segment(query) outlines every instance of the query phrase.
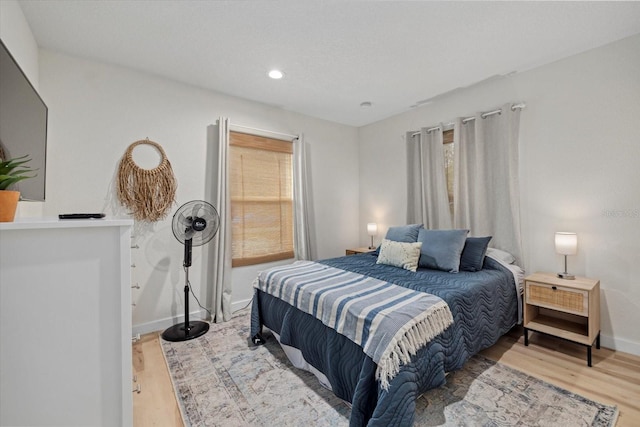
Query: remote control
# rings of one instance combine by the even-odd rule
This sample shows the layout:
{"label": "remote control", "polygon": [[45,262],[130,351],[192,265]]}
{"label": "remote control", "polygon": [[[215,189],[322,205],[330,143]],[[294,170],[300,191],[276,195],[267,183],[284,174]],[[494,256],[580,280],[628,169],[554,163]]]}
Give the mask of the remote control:
{"label": "remote control", "polygon": [[58,215],[59,219],[101,219],[105,217],[105,213],[72,213],[70,214],[60,214]]}

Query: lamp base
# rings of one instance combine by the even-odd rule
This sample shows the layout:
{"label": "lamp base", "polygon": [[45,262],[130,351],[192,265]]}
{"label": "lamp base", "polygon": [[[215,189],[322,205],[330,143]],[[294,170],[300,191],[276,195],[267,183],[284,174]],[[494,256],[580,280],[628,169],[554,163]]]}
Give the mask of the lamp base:
{"label": "lamp base", "polygon": [[575,278],[575,276],[569,273],[565,272],[560,272],[562,273],[557,273],[557,277],[558,277],[565,280],[574,280]]}

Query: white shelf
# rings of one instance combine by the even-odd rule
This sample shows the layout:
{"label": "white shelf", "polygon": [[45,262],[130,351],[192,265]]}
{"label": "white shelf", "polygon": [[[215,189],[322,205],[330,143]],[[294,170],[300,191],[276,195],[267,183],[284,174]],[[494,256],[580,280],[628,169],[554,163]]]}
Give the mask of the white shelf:
{"label": "white shelf", "polygon": [[133,226],[133,220],[124,218],[83,219],[81,220],[61,220],[55,217],[45,218],[23,218],[17,219],[13,222],[0,222],[0,231],[7,230],[45,229],[62,228],[78,228],[101,227],[128,226]]}

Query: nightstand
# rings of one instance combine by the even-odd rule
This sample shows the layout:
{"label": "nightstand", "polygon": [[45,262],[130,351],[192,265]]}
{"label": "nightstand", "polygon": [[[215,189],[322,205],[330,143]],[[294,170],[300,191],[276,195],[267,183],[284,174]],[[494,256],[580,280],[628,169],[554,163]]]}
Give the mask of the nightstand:
{"label": "nightstand", "polygon": [[542,273],[538,272],[525,278],[524,327],[525,346],[528,346],[528,334],[529,330],[548,334],[587,346],[587,366],[592,367],[592,345],[596,342],[596,348],[600,349],[600,284],[599,280],[576,276],[574,281],[558,278],[554,273]]}
{"label": "nightstand", "polygon": [[346,255],[350,255],[364,253],[370,252],[375,250],[375,248],[371,249],[367,247],[358,247],[360,248],[346,249],[345,253]]}

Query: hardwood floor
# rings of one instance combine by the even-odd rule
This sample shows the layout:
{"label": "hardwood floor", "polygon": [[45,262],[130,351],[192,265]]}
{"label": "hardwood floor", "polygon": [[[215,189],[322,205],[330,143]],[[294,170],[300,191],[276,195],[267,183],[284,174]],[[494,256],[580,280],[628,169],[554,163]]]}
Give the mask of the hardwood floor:
{"label": "hardwood floor", "polygon": [[[640,425],[640,357],[603,348],[593,351],[593,368],[588,368],[586,362],[586,348],[560,339],[536,333],[530,333],[530,345],[525,347],[521,328],[517,327],[498,341],[494,346],[481,352],[484,356],[591,399],[608,404],[617,405],[620,410],[617,427],[635,427]],[[133,366],[142,390],[140,394],[134,393],[134,427],[154,426],[159,427],[183,427],[182,419],[175,399],[172,385],[160,346],[158,332],[146,335],[133,345]]]}
{"label": "hardwood floor", "polygon": [[480,353],[494,360],[565,389],[603,403],[618,406],[619,412],[617,427],[636,427],[640,425],[640,357],[604,348],[598,349],[593,348],[593,367],[588,367],[586,361],[586,347],[565,340],[537,333],[530,333],[529,346],[525,348],[522,327],[517,327],[503,337],[493,346]]}
{"label": "hardwood floor", "polygon": [[[159,332],[143,335],[140,340],[133,344],[133,373],[141,387],[141,392],[133,394],[134,427],[183,427],[181,415],[175,397],[171,380],[159,342],[160,338]],[[136,387],[135,382],[132,389]]]}

